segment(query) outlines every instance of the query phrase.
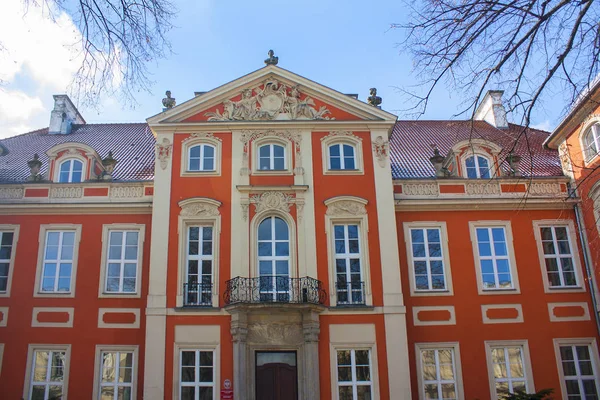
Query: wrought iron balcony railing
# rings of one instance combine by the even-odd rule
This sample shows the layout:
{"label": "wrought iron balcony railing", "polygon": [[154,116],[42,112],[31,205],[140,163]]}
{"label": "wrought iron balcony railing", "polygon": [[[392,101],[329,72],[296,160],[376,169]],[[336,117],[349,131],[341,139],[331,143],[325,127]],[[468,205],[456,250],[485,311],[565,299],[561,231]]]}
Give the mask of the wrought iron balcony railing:
{"label": "wrought iron balcony railing", "polygon": [[310,277],[295,278],[291,278],[287,276],[261,276],[252,278],[240,277],[236,277],[226,282],[226,287],[224,295],[224,301],[226,305],[241,303],[255,304],[266,303],[320,304],[324,303],[326,299],[326,293],[322,286],[321,281]]}
{"label": "wrought iron balcony railing", "polygon": [[191,307],[195,306],[206,307],[212,307],[212,298],[213,292],[212,283],[185,283],[184,286],[184,294],[183,298],[184,302],[183,305]]}
{"label": "wrought iron balcony railing", "polygon": [[365,283],[361,281],[356,281],[348,282],[342,281],[336,283],[337,305],[345,306],[350,305],[365,305]]}

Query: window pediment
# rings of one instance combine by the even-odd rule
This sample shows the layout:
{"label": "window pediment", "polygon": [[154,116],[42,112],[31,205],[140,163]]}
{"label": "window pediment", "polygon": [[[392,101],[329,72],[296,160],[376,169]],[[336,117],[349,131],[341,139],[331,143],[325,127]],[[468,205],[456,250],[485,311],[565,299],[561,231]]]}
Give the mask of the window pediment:
{"label": "window pediment", "polygon": [[186,199],[179,202],[178,204],[181,208],[180,215],[186,217],[212,217],[219,216],[220,214],[219,210],[218,210],[222,203],[216,200],[208,198],[202,197],[193,197],[195,198]]}
{"label": "window pediment", "polygon": [[102,160],[98,153],[91,147],[85,144],[76,142],[67,142],[55,146],[49,149],[46,153],[49,159],[50,168],[49,169],[49,178],[56,182],[62,182],[77,183],[92,179],[102,175],[104,168],[102,165]]}

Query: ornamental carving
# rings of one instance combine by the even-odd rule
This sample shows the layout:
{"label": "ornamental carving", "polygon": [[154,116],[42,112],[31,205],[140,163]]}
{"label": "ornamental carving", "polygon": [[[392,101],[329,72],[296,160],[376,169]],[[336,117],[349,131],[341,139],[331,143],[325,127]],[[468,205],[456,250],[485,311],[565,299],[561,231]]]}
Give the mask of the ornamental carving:
{"label": "ornamental carving", "polygon": [[266,137],[274,137],[286,139],[290,141],[294,144],[295,160],[294,175],[304,175],[304,170],[302,166],[301,153],[301,144],[302,136],[298,131],[292,130],[279,131],[271,130],[244,130],[241,134],[240,139],[244,145],[243,149],[242,166],[240,173],[241,176],[246,176],[250,174],[250,171],[248,158],[249,142]]}
{"label": "ornamental carving", "polygon": [[304,339],[302,328],[300,324],[264,322],[265,323],[254,323],[249,325],[247,341],[254,344],[264,344],[286,346],[303,343]]}
{"label": "ornamental carving", "polygon": [[355,201],[347,200],[342,200],[329,204],[327,207],[326,215],[333,216],[352,216],[365,215],[367,212],[364,204]]}
{"label": "ornamental carving", "polygon": [[590,121],[596,120],[600,120],[600,114],[596,113],[595,114],[591,114],[585,118],[586,119],[582,122],[582,126],[587,126]]}
{"label": "ornamental carving", "polygon": [[250,196],[250,203],[255,204],[255,212],[258,213],[268,210],[273,210],[282,211],[286,213],[290,213],[290,207],[294,200],[293,196],[280,192],[266,192],[259,195],[254,195]]}
{"label": "ornamental carving", "polygon": [[535,195],[558,195],[562,194],[560,184],[556,183],[538,182],[534,182],[530,184],[528,189],[530,194]]}
{"label": "ornamental carving", "polygon": [[386,160],[389,156],[389,142],[382,137],[383,136],[378,136],[372,143],[374,153],[381,167],[385,167]]}
{"label": "ornamental carving", "polygon": [[192,140],[200,138],[205,139],[213,139],[218,141],[221,142],[222,140],[214,135],[213,133],[209,132],[196,132],[198,133],[193,133],[188,137],[181,142],[185,143]]}
{"label": "ornamental carving", "polygon": [[330,131],[327,135],[321,138],[321,142],[322,141],[336,137],[350,137],[357,140],[362,141],[362,138],[353,134],[352,132],[348,131]]}
{"label": "ornamental carving", "polygon": [[291,86],[282,83],[275,79],[268,79],[257,87],[243,90],[239,101],[226,100],[222,103],[224,111],[207,112],[208,121],[276,120],[332,120],[336,118],[327,116],[332,113],[323,105],[317,110],[314,100],[307,96],[302,97],[299,85]]}
{"label": "ornamental carving", "polygon": [[187,204],[182,207],[182,211],[180,213],[181,216],[196,217],[209,217],[216,216],[220,215],[217,205],[207,203],[199,202]]}
{"label": "ornamental carving", "polygon": [[126,198],[136,198],[143,197],[144,193],[144,189],[143,186],[113,186],[110,190],[110,197],[113,198],[125,199]]}
{"label": "ornamental carving", "polygon": [[498,184],[494,182],[467,182],[465,188],[466,194],[471,195],[499,195],[501,192],[500,188]]}
{"label": "ornamental carving", "polygon": [[402,190],[403,194],[410,196],[437,196],[439,193],[438,183],[417,183],[415,184],[402,184]]}
{"label": "ornamental carving", "polygon": [[52,187],[50,191],[49,198],[65,198],[67,199],[72,198],[81,198],[83,195],[83,187],[79,186],[68,187],[61,186],[59,187]]}
{"label": "ornamental carving", "polygon": [[23,197],[24,193],[24,189],[22,188],[4,188],[0,189],[0,199],[19,199]]}
{"label": "ornamental carving", "polygon": [[167,138],[163,138],[162,142],[156,144],[157,154],[157,158],[159,161],[160,165],[163,170],[167,168],[169,158],[170,158],[172,150],[172,145]]}

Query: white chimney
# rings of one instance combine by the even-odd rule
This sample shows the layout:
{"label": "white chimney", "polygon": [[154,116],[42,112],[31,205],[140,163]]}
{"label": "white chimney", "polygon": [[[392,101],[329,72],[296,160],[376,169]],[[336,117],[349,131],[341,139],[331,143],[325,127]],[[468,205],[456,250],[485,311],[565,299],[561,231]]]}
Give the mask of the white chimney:
{"label": "white chimney", "polygon": [[508,129],[508,123],[505,109],[502,103],[502,99],[503,91],[493,90],[489,90],[486,94],[482,101],[479,105],[474,115],[474,120],[482,120],[487,122],[497,128],[502,129]]}
{"label": "white chimney", "polygon": [[67,95],[54,95],[54,108],[52,111],[49,126],[49,134],[70,134],[72,124],[85,124],[85,121],[75,106]]}

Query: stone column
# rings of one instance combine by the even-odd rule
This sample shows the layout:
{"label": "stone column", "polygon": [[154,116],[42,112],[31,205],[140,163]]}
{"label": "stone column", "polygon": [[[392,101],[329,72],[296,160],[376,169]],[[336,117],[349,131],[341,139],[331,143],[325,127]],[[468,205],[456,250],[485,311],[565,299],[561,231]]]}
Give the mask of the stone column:
{"label": "stone column", "polygon": [[319,400],[320,396],[319,371],[319,351],[318,346],[320,329],[319,314],[313,311],[307,311],[303,316],[304,355],[304,381],[299,383],[304,389],[304,396],[306,399]]}
{"label": "stone column", "polygon": [[234,398],[237,400],[246,400],[250,398],[248,391],[248,376],[247,353],[247,336],[248,332],[247,321],[247,314],[237,312],[232,314],[231,326],[230,331],[233,337],[233,382]]}

